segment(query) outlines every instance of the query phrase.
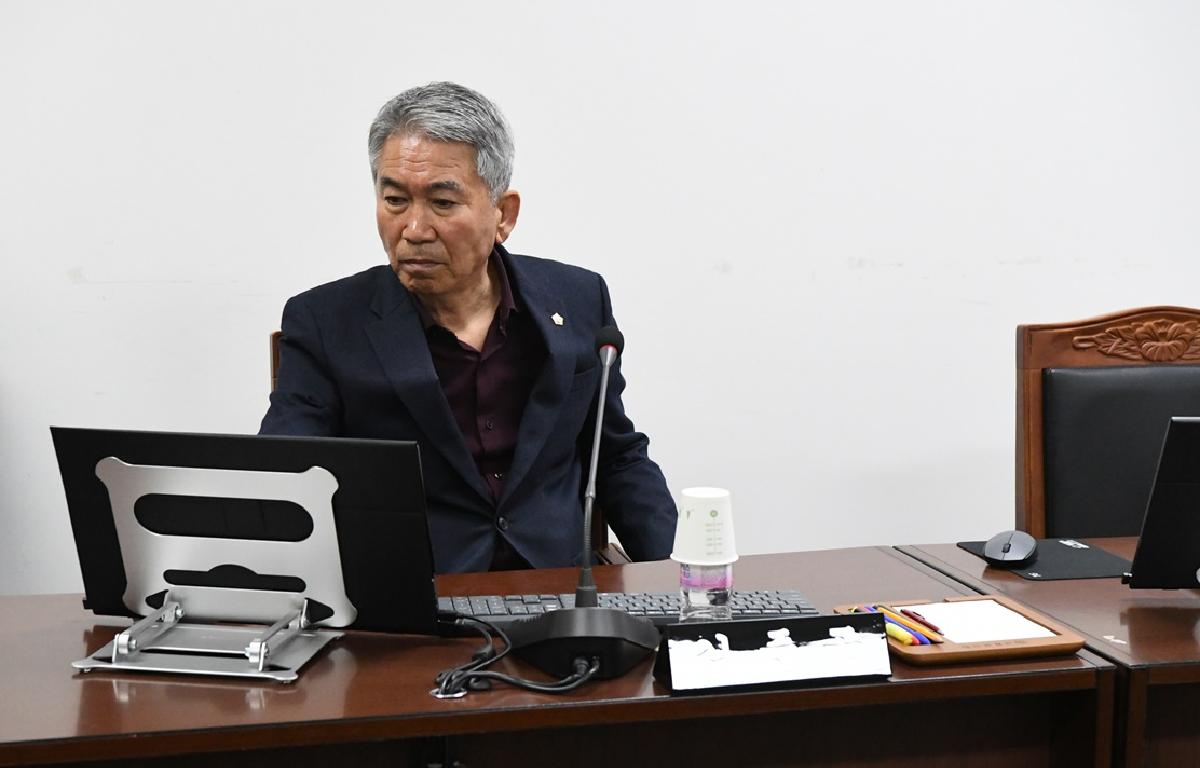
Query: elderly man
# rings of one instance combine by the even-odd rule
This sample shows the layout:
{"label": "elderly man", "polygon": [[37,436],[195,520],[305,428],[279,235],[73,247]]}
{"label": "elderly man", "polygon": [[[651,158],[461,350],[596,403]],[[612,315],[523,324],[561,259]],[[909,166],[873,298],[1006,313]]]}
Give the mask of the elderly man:
{"label": "elderly man", "polygon": [[[452,83],[435,83],[405,91],[384,105],[370,128],[368,141],[378,229],[389,262],[290,298],[283,311],[278,383],[260,430],[263,434],[328,435],[417,441],[420,445],[435,565],[442,572],[571,565],[578,559],[582,534],[582,486],[592,439],[600,371],[594,340],[599,328],[614,323],[607,286],[598,274],[554,261],[511,254],[502,246],[517,223],[521,197],[509,187],[514,147],[507,124],[495,106],[480,94]],[[617,365],[606,396],[596,498],[629,555],[636,559],[660,559],[670,552],[677,514],[660,469],[647,455],[647,438],[633,427],[622,406],[623,378]]]}

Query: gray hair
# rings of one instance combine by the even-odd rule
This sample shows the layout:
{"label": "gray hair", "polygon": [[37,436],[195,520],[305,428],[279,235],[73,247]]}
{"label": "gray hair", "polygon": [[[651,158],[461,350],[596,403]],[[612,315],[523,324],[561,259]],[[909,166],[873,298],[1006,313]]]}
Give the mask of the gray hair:
{"label": "gray hair", "polygon": [[498,108],[484,96],[466,87],[450,82],[436,82],[404,91],[386,103],[370,126],[368,144],[372,180],[377,182],[379,158],[385,143],[392,136],[414,133],[438,141],[467,143],[476,149],[476,171],[489,188],[493,204],[508,189],[512,173],[514,145],[510,128]]}

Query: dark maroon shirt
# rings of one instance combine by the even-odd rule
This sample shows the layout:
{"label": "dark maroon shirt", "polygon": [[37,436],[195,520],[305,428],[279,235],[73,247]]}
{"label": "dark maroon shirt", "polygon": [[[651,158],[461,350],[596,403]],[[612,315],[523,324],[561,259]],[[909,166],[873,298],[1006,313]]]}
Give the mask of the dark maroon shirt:
{"label": "dark maroon shirt", "polygon": [[[516,447],[521,418],[535,380],[544,365],[546,351],[539,333],[527,311],[517,305],[502,258],[494,250],[490,259],[500,283],[501,298],[481,350],[477,351],[457,338],[451,331],[437,324],[425,308],[417,302],[434,366],[442,388],[466,445],[490,491],[493,505],[499,502]],[[516,555],[499,535],[493,567],[520,567],[524,561],[508,559]]]}

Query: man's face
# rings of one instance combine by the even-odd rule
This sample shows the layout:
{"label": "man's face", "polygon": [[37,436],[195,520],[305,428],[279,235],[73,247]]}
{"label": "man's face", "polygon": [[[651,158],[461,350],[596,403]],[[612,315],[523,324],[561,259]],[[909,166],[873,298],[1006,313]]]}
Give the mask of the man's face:
{"label": "man's face", "polygon": [[476,149],[466,143],[442,142],[412,134],[393,136],[386,141],[379,158],[376,188],[378,230],[392,267],[403,285],[418,296],[450,298],[487,285],[486,265],[494,243],[503,242],[515,223],[519,200],[514,190],[508,190],[497,204],[492,204],[488,187],[476,171]]}

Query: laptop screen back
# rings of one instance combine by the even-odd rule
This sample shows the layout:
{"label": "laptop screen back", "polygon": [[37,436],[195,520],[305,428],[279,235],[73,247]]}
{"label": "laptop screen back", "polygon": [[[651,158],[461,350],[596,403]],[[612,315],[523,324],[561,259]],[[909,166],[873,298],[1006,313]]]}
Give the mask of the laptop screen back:
{"label": "laptop screen back", "polygon": [[[108,487],[96,473],[102,460],[112,458],[129,465],[299,474],[319,466],[337,481],[331,503],[344,590],[356,613],[351,628],[425,634],[436,634],[436,599],[418,447],[415,443],[337,438],[225,435],[51,428],[62,477],[85,588],[85,607],[101,615],[138,615],[126,605],[126,568]],[[302,507],[286,501],[161,494],[141,495],[132,507],[139,527],[162,537],[195,537],[211,540],[218,549],[222,540],[248,540],[302,542],[313,533],[313,519]],[[174,571],[166,575],[170,583],[203,586],[234,586],[259,590],[295,591],[298,581],[289,573],[249,575],[233,563],[208,572]]]}
{"label": "laptop screen back", "polygon": [[1130,586],[1136,588],[1200,588],[1200,417],[1173,417],[1168,427],[1131,571]]}

